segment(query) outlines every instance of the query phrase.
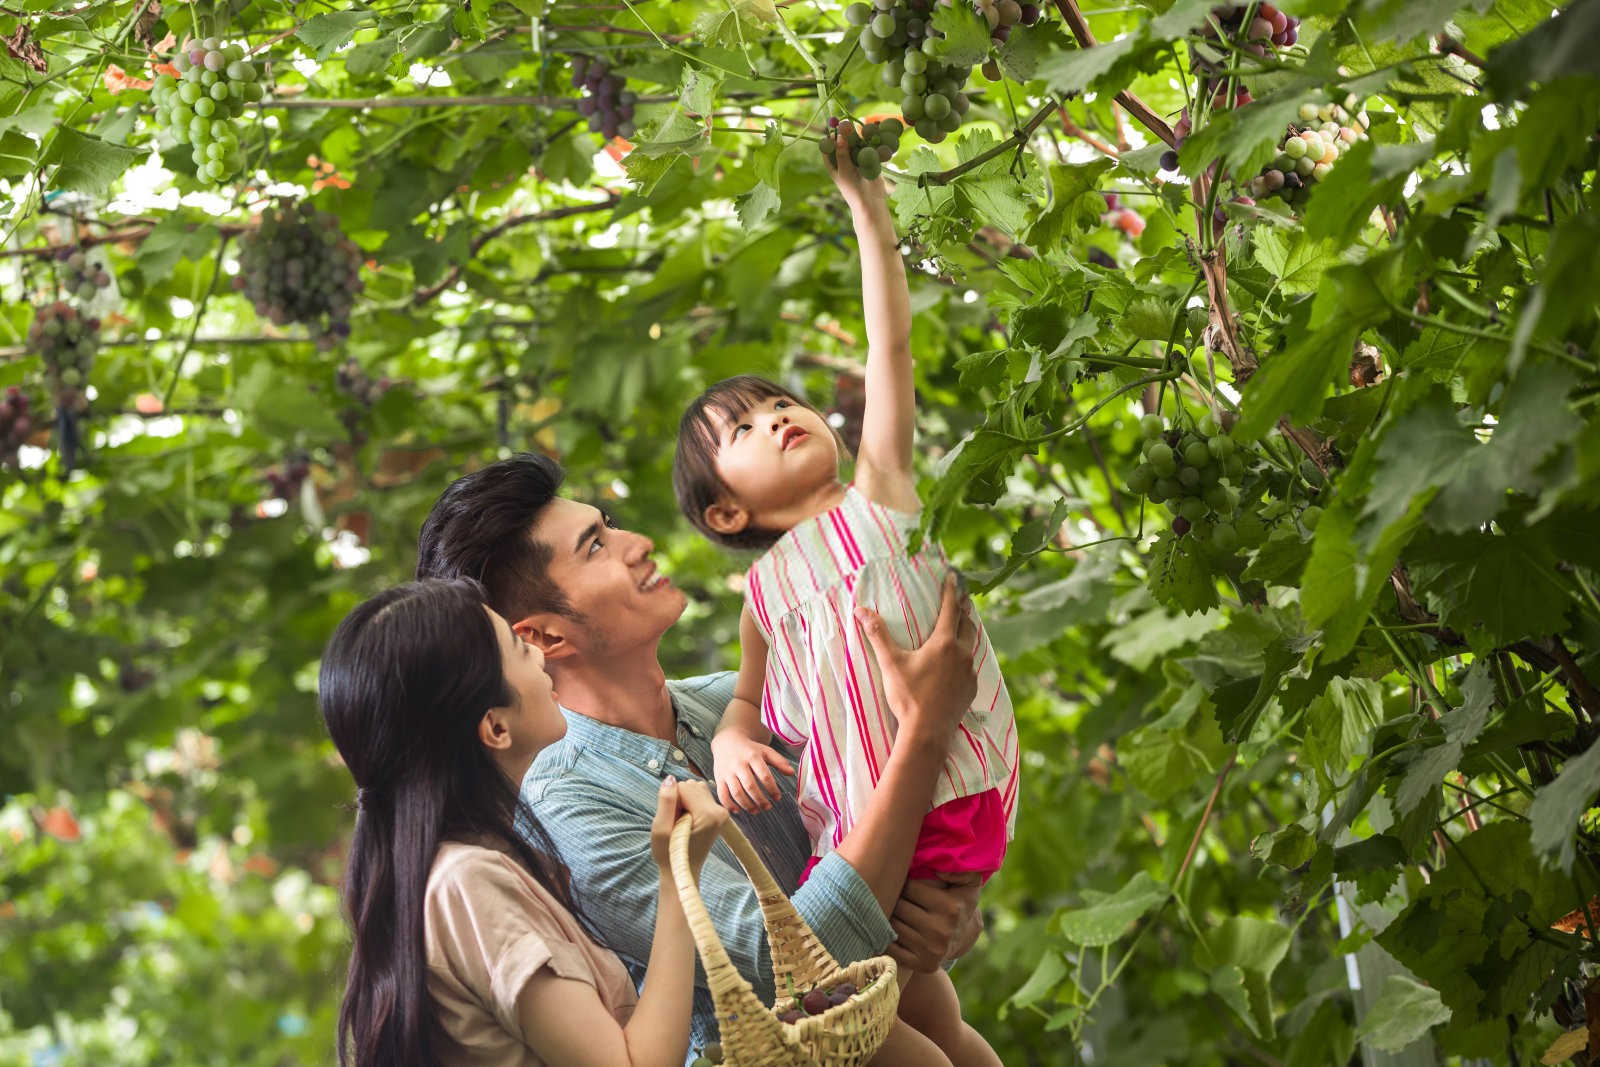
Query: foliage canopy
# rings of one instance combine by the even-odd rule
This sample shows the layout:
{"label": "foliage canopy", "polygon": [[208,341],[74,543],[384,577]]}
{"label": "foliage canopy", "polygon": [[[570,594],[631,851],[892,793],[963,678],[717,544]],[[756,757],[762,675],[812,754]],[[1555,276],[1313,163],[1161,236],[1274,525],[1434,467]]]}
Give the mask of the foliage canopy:
{"label": "foliage canopy", "polygon": [[[1304,0],[1298,42],[1260,55],[1206,32],[1210,3],[1183,0],[1084,10],[1065,0],[1000,44],[965,4],[929,16],[963,63],[997,62],[950,139],[908,133],[886,170],[912,276],[928,531],[976,581],[1015,696],[1026,758],[1018,841],[985,898],[989,936],[955,973],[973,1017],[1009,1063],[1061,1063],[1065,1044],[1103,1063],[1345,1062],[1358,1040],[1393,1051],[1430,1036],[1449,1056],[1526,1059],[1578,1025],[1596,950],[1579,905],[1599,893],[1600,649],[1600,217],[1596,186],[1600,0]],[[790,1],[342,3],[21,0],[0,8],[0,388],[15,386],[34,412],[0,473],[0,664],[9,740],[0,762],[0,1064],[326,1063],[343,934],[333,895],[349,787],[313,712],[316,656],[333,625],[359,598],[410,573],[419,519],[450,476],[515,447],[560,454],[575,486],[648,534],[693,605],[663,656],[684,673],[732,664],[739,566],[678,522],[665,472],[679,410],[707,382],[752,368],[794,380],[852,430],[860,414],[861,308],[849,229],[814,142],[824,120],[902,111],[839,5]],[[241,242],[276,201],[310,200],[366,258],[347,326],[275,324],[252,307]],[[216,138],[238,145],[237,169],[198,161],[150,90],[182,45],[211,35],[249,55],[263,89]],[[1174,517],[1130,488],[1152,411],[1186,432],[1210,418],[1242,464],[1233,519]],[[1286,126],[1335,103],[1369,118],[1302,196],[1238,199],[1253,177],[1284,165]],[[633,144],[588,132],[571,65],[600,58],[636,94]],[[70,367],[29,328],[58,299],[99,327],[80,403],[60,403]],[[1341,955],[1381,948],[1398,966],[1359,1017]]]}

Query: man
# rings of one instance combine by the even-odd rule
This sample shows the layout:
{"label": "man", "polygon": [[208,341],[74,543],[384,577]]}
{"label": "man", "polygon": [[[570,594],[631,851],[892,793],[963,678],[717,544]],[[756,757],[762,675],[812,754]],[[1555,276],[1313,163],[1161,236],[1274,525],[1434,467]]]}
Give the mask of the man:
{"label": "man", "polygon": [[[483,582],[493,606],[526,641],[540,646],[569,725],[565,739],[541,752],[522,788],[571,871],[574,893],[604,939],[641,981],[654,927],[656,879],[647,839],[662,777],[712,778],[711,737],[733,690],[734,672],[668,682],[658,660],[659,642],[685,608],[685,598],[654,565],[650,539],[617,528],[608,515],[590,505],[556,495],[564,474],[546,457],[522,453],[457,479],[436,502],[420,532],[417,578],[471,577]],[[976,881],[907,884],[905,877],[922,819],[957,725],[977,689],[971,659],[976,635],[966,608],[948,587],[939,626],[919,651],[905,652],[886,637],[881,622],[864,611],[860,621],[883,670],[886,692],[898,721],[897,742],[866,815],[799,888],[795,888],[812,848],[799,819],[793,774],[769,775],[765,785],[778,802],[768,810],[735,818],[826,948],[843,964],[889,951],[903,967],[930,971],[969,949],[979,933]],[[733,964],[767,1003],[773,998],[769,952],[754,892],[726,844],[719,844],[705,865],[699,890]],[[703,970],[698,970],[691,1049],[716,1039],[716,1021]]]}

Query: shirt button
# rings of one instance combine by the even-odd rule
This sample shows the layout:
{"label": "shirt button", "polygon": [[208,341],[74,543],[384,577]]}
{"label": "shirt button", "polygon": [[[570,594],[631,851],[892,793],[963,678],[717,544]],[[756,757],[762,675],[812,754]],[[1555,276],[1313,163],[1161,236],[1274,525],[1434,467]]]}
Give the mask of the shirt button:
{"label": "shirt button", "polygon": [[680,762],[684,760],[685,756],[684,752],[677,748],[671,750],[671,755],[673,759]]}
{"label": "shirt button", "polygon": [[661,766],[661,760],[654,758],[648,761],[647,766],[651,771],[659,770]]}

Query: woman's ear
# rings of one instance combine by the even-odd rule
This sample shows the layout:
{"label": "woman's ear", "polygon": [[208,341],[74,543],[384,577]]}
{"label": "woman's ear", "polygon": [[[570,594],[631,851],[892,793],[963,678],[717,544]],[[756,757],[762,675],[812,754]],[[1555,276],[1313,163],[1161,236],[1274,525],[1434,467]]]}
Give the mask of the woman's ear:
{"label": "woman's ear", "polygon": [[492,708],[483,715],[478,726],[478,733],[481,743],[487,748],[493,751],[504,751],[510,749],[514,739],[506,717],[507,708]]}
{"label": "woman's ear", "polygon": [[719,502],[705,507],[703,517],[707,526],[714,531],[725,536],[737,534],[745,530],[750,522],[749,512],[739,505],[725,502]]}

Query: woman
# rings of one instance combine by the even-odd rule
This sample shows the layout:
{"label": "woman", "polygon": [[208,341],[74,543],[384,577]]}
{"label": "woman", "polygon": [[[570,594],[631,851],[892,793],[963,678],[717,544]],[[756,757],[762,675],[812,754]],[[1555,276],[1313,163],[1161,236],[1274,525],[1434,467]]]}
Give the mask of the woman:
{"label": "woman", "polygon": [[388,589],[355,608],[338,627],[323,658],[318,694],[327,729],[357,784],[358,811],[344,890],[354,941],[339,1023],[340,1067],[655,1065],[679,1067],[687,1053],[695,952],[667,856],[668,836],[679,813],[693,815],[689,866],[697,874],[727,817],[702,782],[664,782],[650,840],[661,875],[654,940],[644,992],[637,996],[618,957],[600,946],[566,884],[554,850],[518,794],[518,786],[539,751],[566,731],[539,649],[524,643],[482,600],[481,588],[467,581],[425,581]]}

